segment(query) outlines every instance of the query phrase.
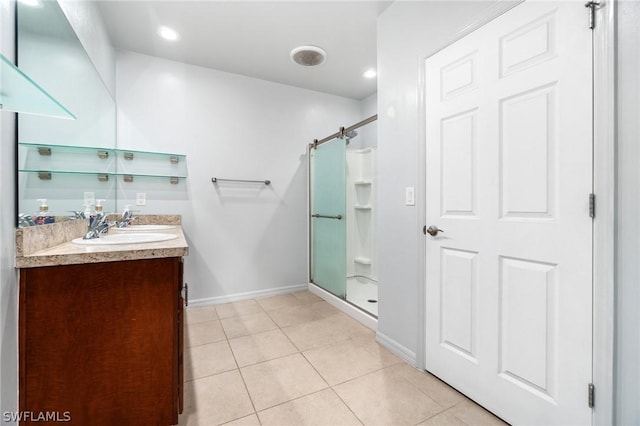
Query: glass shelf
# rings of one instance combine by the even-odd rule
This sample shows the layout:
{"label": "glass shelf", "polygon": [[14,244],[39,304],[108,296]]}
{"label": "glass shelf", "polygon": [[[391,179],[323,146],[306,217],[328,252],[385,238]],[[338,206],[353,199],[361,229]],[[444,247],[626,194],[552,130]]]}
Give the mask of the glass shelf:
{"label": "glass shelf", "polygon": [[[20,142],[19,146],[26,149],[21,154],[23,167],[18,171],[26,173],[39,173],[41,179],[51,179],[51,174],[82,175],[95,175],[102,181],[108,180],[110,176],[122,176],[125,182],[133,182],[135,177],[144,178],[168,178],[172,184],[176,184],[181,179],[187,179],[186,155],[178,154],[109,148],[31,143],[33,142]],[[82,168],[91,170],[72,170],[77,165]],[[105,160],[117,159],[117,164]]]}
{"label": "glass shelf", "polygon": [[51,155],[53,152],[58,151],[70,153],[90,153],[94,152],[101,158],[108,158],[110,154],[114,153],[114,149],[109,148],[78,146],[33,143],[27,142],[20,142],[19,146],[36,149],[41,155]]}
{"label": "glass shelf", "polygon": [[92,175],[97,176],[100,181],[102,176],[107,178],[112,177],[123,176],[126,183],[128,177],[153,178],[165,178],[173,180],[174,179],[186,179],[187,175],[169,175],[153,174],[131,173],[106,172],[86,171],[53,170],[34,169],[19,169],[18,172],[37,174],[46,176],[48,173],[49,177],[40,177],[44,180],[52,179],[51,175],[57,174],[66,175]]}
{"label": "glass shelf", "polygon": [[75,115],[66,108],[29,77],[19,69],[1,53],[0,55],[0,109],[2,110],[67,119],[76,119]]}
{"label": "glass shelf", "polygon": [[186,179],[187,177],[186,175],[164,174],[155,174],[133,173],[119,172],[117,173],[112,173],[112,175],[117,176],[122,176],[127,177],[127,176],[147,178],[169,178]]}
{"label": "glass shelf", "polygon": [[132,154],[134,159],[138,155],[142,156],[157,157],[168,157],[171,161],[175,157],[178,161],[183,161],[186,159],[186,155],[180,154],[166,153],[145,151],[131,150],[123,149],[117,148],[112,150],[118,154],[121,154],[123,158],[128,159],[128,154]]}
{"label": "glass shelf", "polygon": [[128,154],[132,155],[134,160],[136,156],[139,156],[161,158],[167,158],[173,163],[175,158],[178,162],[186,160],[186,154],[165,153],[148,151],[133,150],[114,148],[108,148],[85,146],[77,146],[48,144],[41,144],[29,142],[20,142],[19,145],[37,149],[42,148],[44,149],[59,150],[70,152],[92,151],[112,153],[120,156],[123,158],[128,160]]}

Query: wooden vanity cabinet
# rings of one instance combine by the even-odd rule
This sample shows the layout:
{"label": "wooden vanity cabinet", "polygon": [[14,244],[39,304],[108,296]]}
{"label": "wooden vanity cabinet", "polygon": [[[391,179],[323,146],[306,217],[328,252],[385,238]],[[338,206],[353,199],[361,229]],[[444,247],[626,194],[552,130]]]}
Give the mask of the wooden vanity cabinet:
{"label": "wooden vanity cabinet", "polygon": [[182,258],[163,258],[139,260],[29,268],[20,269],[19,322],[19,410],[36,414],[43,412],[69,413],[71,425],[176,425],[183,405],[183,342]]}

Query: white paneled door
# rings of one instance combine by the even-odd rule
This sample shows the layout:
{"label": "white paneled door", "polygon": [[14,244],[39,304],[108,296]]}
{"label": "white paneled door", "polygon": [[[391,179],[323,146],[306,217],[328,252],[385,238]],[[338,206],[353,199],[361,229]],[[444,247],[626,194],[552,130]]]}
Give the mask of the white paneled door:
{"label": "white paneled door", "polygon": [[591,424],[588,394],[592,364],[592,223],[589,210],[589,195],[592,191],[592,41],[588,23],[588,10],[580,2],[527,1],[426,60],[426,222],[434,235],[426,234],[426,347],[426,368],[511,424],[544,425]]}

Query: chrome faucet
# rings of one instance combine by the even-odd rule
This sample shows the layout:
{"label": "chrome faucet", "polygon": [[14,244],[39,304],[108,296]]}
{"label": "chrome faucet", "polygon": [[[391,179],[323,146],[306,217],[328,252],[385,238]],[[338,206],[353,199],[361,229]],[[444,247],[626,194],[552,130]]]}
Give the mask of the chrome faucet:
{"label": "chrome faucet", "polygon": [[32,216],[20,213],[18,219],[18,227],[21,228],[32,226],[35,226],[36,224],[32,217]]}
{"label": "chrome faucet", "polygon": [[89,219],[88,230],[82,239],[90,239],[99,238],[101,234],[107,233],[110,227],[116,225],[116,222],[107,222],[108,215],[102,212],[100,212],[94,216]]}
{"label": "chrome faucet", "polygon": [[69,215],[69,220],[81,220],[86,219],[84,212],[80,211],[67,211],[73,214],[70,217]]}
{"label": "chrome faucet", "polygon": [[128,208],[125,208],[119,221],[116,222],[116,226],[119,228],[123,228],[126,227],[131,224],[131,222],[137,219],[137,218],[133,216],[133,212],[127,207]]}

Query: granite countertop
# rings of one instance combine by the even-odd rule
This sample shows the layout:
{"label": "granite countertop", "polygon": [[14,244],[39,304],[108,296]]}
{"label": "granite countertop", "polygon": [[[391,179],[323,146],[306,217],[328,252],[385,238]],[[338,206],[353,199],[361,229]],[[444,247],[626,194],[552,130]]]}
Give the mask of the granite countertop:
{"label": "granite countertop", "polygon": [[16,230],[16,268],[24,268],[119,261],[186,256],[188,252],[188,246],[178,218],[177,222],[173,220],[154,220],[154,224],[173,224],[176,228],[161,231],[164,233],[169,233],[177,235],[175,239],[159,242],[109,245],[91,246],[74,244],[70,240],[82,236],[86,231],[86,221],[71,222],[39,226],[20,229]]}

